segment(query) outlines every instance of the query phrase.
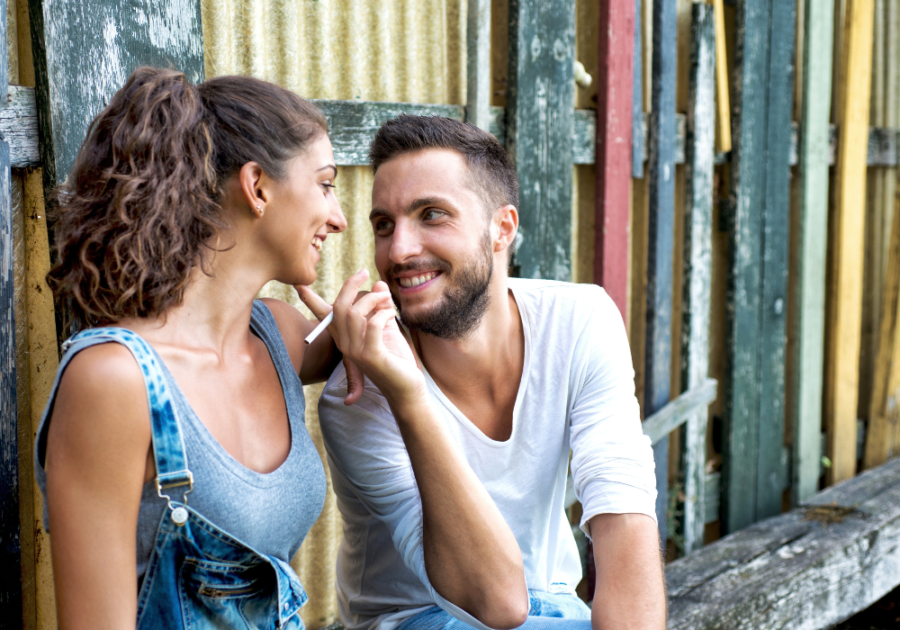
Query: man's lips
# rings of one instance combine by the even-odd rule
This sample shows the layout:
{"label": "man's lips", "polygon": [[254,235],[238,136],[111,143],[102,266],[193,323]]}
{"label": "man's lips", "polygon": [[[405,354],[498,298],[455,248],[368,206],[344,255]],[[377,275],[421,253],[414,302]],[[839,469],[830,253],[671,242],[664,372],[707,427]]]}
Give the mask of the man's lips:
{"label": "man's lips", "polygon": [[395,279],[400,286],[405,289],[414,288],[429,282],[442,273],[438,271],[429,271],[427,272],[422,272],[412,275],[397,276]]}

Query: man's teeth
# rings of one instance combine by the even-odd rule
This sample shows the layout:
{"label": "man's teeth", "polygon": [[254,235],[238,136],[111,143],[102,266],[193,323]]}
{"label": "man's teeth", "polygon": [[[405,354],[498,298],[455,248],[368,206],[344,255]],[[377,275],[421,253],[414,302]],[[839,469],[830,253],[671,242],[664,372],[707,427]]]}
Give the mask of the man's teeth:
{"label": "man's teeth", "polygon": [[430,272],[422,275],[405,278],[398,278],[398,281],[401,286],[405,288],[411,288],[422,284],[436,277],[437,273],[435,272]]}
{"label": "man's teeth", "polygon": [[314,237],[312,241],[312,245],[318,250],[316,251],[322,251],[323,244],[322,240],[317,237]]}

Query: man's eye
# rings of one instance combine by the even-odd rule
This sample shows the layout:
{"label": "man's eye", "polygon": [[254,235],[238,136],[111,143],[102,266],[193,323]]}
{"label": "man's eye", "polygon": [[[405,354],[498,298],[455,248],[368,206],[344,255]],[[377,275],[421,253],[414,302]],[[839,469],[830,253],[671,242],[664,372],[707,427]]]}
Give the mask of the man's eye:
{"label": "man's eye", "polygon": [[427,210],[423,215],[423,219],[426,221],[434,220],[444,216],[445,213],[438,210]]}
{"label": "man's eye", "polygon": [[390,229],[392,227],[392,223],[387,220],[377,220],[374,225],[374,231],[379,232]]}

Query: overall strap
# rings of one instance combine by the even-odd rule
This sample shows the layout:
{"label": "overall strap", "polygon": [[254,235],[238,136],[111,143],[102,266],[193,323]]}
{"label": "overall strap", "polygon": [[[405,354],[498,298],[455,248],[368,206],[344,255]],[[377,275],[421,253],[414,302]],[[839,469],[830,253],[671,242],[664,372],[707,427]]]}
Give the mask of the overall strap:
{"label": "overall strap", "polygon": [[147,342],[134,332],[123,328],[108,327],[83,330],[62,344],[64,354],[71,346],[90,339],[93,343],[104,342],[117,342],[130,350],[140,367],[145,381],[151,420],[152,443],[157,474],[156,483],[159,496],[171,501],[171,497],[163,493],[163,490],[187,486],[182,495],[189,493],[193,486],[193,476],[188,468],[183,439],[169,388],[163,373],[162,366],[154,351]]}

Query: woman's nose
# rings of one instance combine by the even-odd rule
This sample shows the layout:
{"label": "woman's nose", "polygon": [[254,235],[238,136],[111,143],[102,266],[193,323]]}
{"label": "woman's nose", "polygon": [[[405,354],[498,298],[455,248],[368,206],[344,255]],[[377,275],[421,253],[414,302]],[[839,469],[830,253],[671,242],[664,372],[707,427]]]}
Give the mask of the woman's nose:
{"label": "woman's nose", "polygon": [[347,229],[348,223],[341,209],[340,204],[335,196],[331,213],[330,213],[327,226],[330,233],[340,233]]}

